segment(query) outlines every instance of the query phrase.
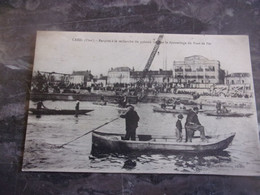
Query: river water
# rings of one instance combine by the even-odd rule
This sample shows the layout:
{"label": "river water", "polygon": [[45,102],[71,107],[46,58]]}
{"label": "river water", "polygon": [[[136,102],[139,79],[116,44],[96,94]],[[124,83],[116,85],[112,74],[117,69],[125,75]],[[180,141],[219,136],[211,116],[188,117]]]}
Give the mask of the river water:
{"label": "river water", "polygon": [[[120,109],[114,105],[103,106],[95,105],[90,102],[80,102],[80,109],[95,109],[86,115],[81,115],[77,118],[71,115],[52,115],[54,116],[43,115],[39,118],[31,114],[28,115],[28,119],[25,148],[23,164],[23,171],[43,171],[66,172],[112,172],[116,173],[120,172],[135,173],[166,173],[189,174],[207,174],[248,175],[260,175],[260,159],[259,150],[258,131],[255,111],[243,109],[235,111],[244,112],[252,112],[255,114],[249,117],[233,118],[223,118],[207,116],[202,113],[199,113],[200,122],[205,126],[205,131],[207,135],[225,134],[236,131],[236,135],[231,145],[223,152],[217,155],[192,155],[180,154],[176,155],[154,154],[146,154],[131,155],[131,159],[136,162],[136,166],[125,168],[124,164],[129,158],[129,156],[112,154],[102,156],[98,158],[91,155],[91,133],[60,148],[59,146],[72,140],[97,127],[118,117],[120,113]],[[147,103],[140,103],[134,106],[140,117],[139,126],[136,133],[145,134],[164,135],[175,136],[175,124],[177,119],[177,115],[166,113],[156,113],[151,110],[155,104]],[[124,119],[119,119],[99,129],[99,131],[106,132],[125,133],[125,123]],[[75,102],[63,101],[45,101],[44,105],[49,108],[66,109],[75,109]],[[35,107],[34,103],[30,102],[30,107]],[[184,117],[183,123],[186,121]]]}

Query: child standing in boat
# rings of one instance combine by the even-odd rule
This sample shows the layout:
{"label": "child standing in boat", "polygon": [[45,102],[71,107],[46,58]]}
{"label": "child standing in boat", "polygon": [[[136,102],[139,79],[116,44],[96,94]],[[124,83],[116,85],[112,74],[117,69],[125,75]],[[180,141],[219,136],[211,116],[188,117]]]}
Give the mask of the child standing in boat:
{"label": "child standing in boat", "polygon": [[182,140],[182,125],[181,120],[183,119],[183,115],[181,114],[179,114],[178,117],[178,119],[176,123],[176,140],[177,142],[181,142]]}

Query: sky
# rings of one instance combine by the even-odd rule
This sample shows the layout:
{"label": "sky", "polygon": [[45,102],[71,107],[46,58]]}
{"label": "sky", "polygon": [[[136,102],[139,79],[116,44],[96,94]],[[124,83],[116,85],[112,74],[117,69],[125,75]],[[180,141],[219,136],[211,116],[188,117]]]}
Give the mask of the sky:
{"label": "sky", "polygon": [[[38,31],[36,44],[34,64],[34,70],[72,74],[72,71],[78,71],[91,70],[93,75],[107,75],[108,70],[111,68],[126,66],[140,71],[143,70],[154,47],[159,34],[127,33],[106,33],[84,32],[69,32],[47,31]],[[182,35],[164,34],[161,44],[151,66],[150,70],[155,70],[164,69],[171,70],[173,66],[173,61],[184,61],[184,58],[193,55],[200,55],[205,57],[210,60],[220,60],[221,68],[229,73],[238,72],[251,72],[251,64],[248,37],[243,35],[190,35]]]}

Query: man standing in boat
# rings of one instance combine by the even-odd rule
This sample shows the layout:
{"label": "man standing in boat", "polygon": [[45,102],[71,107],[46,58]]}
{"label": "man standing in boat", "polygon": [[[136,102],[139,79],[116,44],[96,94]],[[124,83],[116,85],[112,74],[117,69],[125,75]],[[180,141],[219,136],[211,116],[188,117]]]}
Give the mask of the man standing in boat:
{"label": "man standing in boat", "polygon": [[203,127],[199,121],[198,116],[198,107],[194,107],[194,108],[190,110],[187,116],[185,125],[186,135],[186,142],[192,142],[192,138],[194,134],[195,131],[200,131],[200,137],[202,141],[204,141],[206,140],[205,136],[204,125]]}
{"label": "man standing in boat", "polygon": [[140,119],[137,113],[134,109],[134,106],[130,105],[127,105],[128,110],[123,114],[119,116],[122,118],[125,118],[126,124],[126,134],[124,138],[122,139],[126,140],[130,140],[128,139],[135,140],[136,140],[136,129],[138,126],[139,119]]}

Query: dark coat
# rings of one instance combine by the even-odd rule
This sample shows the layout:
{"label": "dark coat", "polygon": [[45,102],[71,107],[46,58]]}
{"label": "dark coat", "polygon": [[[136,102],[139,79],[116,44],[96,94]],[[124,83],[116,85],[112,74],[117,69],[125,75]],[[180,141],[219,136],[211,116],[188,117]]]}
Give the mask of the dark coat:
{"label": "dark coat", "polygon": [[77,102],[75,108],[75,110],[79,110],[79,102]]}
{"label": "dark coat", "polygon": [[176,128],[181,132],[182,132],[182,125],[181,120],[177,120],[176,124]]}
{"label": "dark coat", "polygon": [[37,107],[36,107],[38,110],[46,107],[44,106],[42,101],[40,101],[37,103]]}
{"label": "dark coat", "polygon": [[187,116],[185,125],[188,125],[190,123],[195,123],[193,124],[201,125],[198,118],[197,114],[192,110],[191,109]]}
{"label": "dark coat", "polygon": [[126,113],[119,116],[122,118],[123,118],[127,119],[125,120],[126,122],[126,130],[132,130],[137,128],[138,126],[138,122],[140,118],[139,117],[136,111],[132,110],[130,110]]}

